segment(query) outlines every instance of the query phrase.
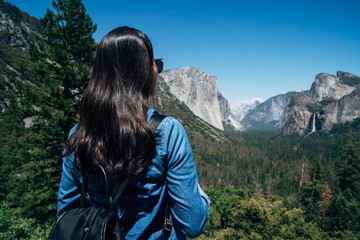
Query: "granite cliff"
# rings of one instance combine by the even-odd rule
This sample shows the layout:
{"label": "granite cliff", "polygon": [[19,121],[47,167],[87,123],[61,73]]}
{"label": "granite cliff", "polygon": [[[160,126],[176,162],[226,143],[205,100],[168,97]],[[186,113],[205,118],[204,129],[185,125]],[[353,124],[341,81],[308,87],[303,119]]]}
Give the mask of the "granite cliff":
{"label": "granite cliff", "polygon": [[301,94],[294,94],[290,102],[285,111],[281,131],[285,134],[298,133],[304,135],[308,135],[316,131],[327,131],[331,129],[333,125],[352,121],[356,118],[360,117],[360,77],[354,75],[349,73],[339,71],[336,76],[324,73],[318,74],[309,92]]}
{"label": "granite cliff", "polygon": [[236,118],[231,109],[231,107],[229,103],[225,97],[219,92],[218,93],[218,98],[220,109],[222,119],[223,123],[235,129],[236,130],[240,130],[240,131],[244,130],[243,126],[240,123]]}
{"label": "granite cliff", "polygon": [[224,129],[223,122],[238,130],[242,129],[242,127],[233,114],[231,113],[230,106],[227,100],[218,92],[216,76],[204,72],[194,67],[185,67],[183,68],[167,70],[160,74],[161,76],[169,87],[170,92],[187,105],[195,115],[217,128],[222,130]]}

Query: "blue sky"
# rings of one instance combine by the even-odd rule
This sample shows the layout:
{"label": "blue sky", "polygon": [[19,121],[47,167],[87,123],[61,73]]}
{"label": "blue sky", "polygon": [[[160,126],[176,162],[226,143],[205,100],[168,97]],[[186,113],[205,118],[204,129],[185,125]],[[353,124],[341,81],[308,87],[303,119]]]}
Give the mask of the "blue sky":
{"label": "blue sky", "polygon": [[[360,0],[289,0],[285,1],[257,0],[227,0],[217,1],[213,0],[153,1],[138,1],[82,0],[89,14],[98,27],[94,37],[97,42],[109,31],[116,27],[125,25],[137,28],[149,36],[153,44],[156,57],[164,57],[165,69],[178,68],[192,66],[217,76],[218,88],[230,102],[260,97],[265,99],[287,91],[299,89],[306,90],[310,88],[317,74],[322,72],[334,74],[339,70],[349,72],[360,76]],[[33,16],[39,18],[43,17],[47,8],[51,8],[51,0],[6,0]]]}

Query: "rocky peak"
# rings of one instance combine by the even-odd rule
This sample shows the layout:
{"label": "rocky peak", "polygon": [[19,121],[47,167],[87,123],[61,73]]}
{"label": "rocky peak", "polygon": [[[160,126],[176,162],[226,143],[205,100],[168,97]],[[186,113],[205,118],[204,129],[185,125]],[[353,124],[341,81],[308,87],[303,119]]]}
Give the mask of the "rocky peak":
{"label": "rocky peak", "polygon": [[325,99],[332,99],[337,100],[341,98],[346,95],[350,94],[355,88],[355,87],[345,84],[340,80],[340,76],[344,76],[346,75],[342,72],[338,72],[338,76],[331,75],[326,73],[321,73],[316,76],[314,83],[313,83],[309,92],[309,96],[314,99],[321,101]]}
{"label": "rocky peak", "polygon": [[358,78],[359,78],[359,77],[350,73],[346,72],[338,71],[337,74],[338,77],[342,78],[343,77]]}
{"label": "rocky peak", "polygon": [[216,77],[214,75],[206,73],[194,67],[186,67],[178,69],[173,69],[165,71],[160,74],[168,85],[171,93],[175,95],[178,99],[187,105],[195,115],[203,119],[207,122],[216,127],[223,130],[220,108],[218,98],[218,94]]}
{"label": "rocky peak", "polygon": [[232,125],[236,129],[240,129],[241,125],[236,120],[232,114],[227,100],[218,92],[216,76],[202,71],[193,67],[185,67],[183,68],[167,70],[160,74],[160,75],[168,85],[171,93],[188,106],[194,114],[219,129],[224,130],[223,121],[228,124]]}
{"label": "rocky peak", "polygon": [[339,71],[336,76],[324,73],[318,74],[308,94],[298,94],[294,95],[286,109],[282,126],[282,132],[288,134],[297,132],[298,134],[308,135],[316,131],[327,131],[331,129],[333,125],[352,121],[360,116],[360,77],[354,75],[349,73]]}
{"label": "rocky peak", "polygon": [[359,84],[360,84],[360,77],[357,76],[350,73],[338,71],[337,74],[341,83],[344,84],[351,86],[355,86]]}

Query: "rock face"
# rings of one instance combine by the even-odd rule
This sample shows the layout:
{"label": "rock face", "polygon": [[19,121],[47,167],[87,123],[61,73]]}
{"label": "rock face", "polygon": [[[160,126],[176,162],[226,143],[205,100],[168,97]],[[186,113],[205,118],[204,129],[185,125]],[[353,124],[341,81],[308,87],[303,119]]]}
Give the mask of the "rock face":
{"label": "rock face", "polygon": [[290,102],[286,108],[282,124],[282,133],[285,134],[297,133],[304,134],[306,130],[310,128],[310,119],[313,113],[308,110],[306,106],[313,105],[317,102],[306,94],[297,93],[293,95]]}
{"label": "rock face", "polygon": [[31,39],[31,34],[42,34],[42,30],[40,26],[39,20],[33,17],[22,11],[16,7],[6,2],[0,1],[0,31],[1,35],[0,40],[1,43],[6,44],[15,45],[24,49],[30,46]]}
{"label": "rock face", "polygon": [[205,136],[209,137],[215,140],[215,141],[222,142],[227,139],[224,132],[213,126],[202,119],[196,116],[186,105],[170,92],[169,87],[160,74],[159,73],[157,81],[155,95],[151,99],[149,106],[157,110],[162,114],[175,117],[181,122],[186,129],[189,137],[191,136],[197,139],[200,138],[201,140]]}
{"label": "rock face", "polygon": [[329,74],[323,73],[317,75],[316,78],[315,82],[313,83],[309,92],[309,96],[313,99],[316,99],[317,101],[321,101],[325,99],[331,99],[338,100],[344,96],[347,95],[352,92],[355,88],[354,86],[350,86],[343,83],[342,82],[343,77],[340,78],[340,74],[342,76],[346,76],[346,74],[340,72],[338,76],[334,76]]}
{"label": "rock face", "polygon": [[304,135],[312,134],[313,124],[315,124],[315,130],[329,131],[334,125],[354,120],[356,118],[360,117],[360,77],[344,72],[338,72],[336,76],[324,73],[318,74],[308,93],[300,94],[294,94],[285,112],[281,131],[285,134],[298,133]]}
{"label": "rock face", "polygon": [[356,118],[360,117],[360,85],[357,85],[354,91],[338,100],[327,105],[322,108],[321,115],[323,121],[321,125],[321,129],[326,131],[331,129],[334,124],[340,123],[351,122]]}
{"label": "rock face", "polygon": [[237,130],[244,130],[243,126],[242,126],[236,118],[236,117],[232,112],[231,107],[229,103],[225,97],[219,92],[218,93],[218,98],[220,109],[222,120],[228,125]]}
{"label": "rock face", "polygon": [[0,49],[1,47],[0,56],[0,112],[4,112],[11,102],[16,100],[18,96],[16,89],[16,83],[26,81],[20,77],[22,69],[21,64],[26,65],[28,64],[29,55],[27,49],[31,43],[31,35],[33,34],[42,35],[42,31],[40,27],[39,20],[23,12],[15,6],[9,3],[0,0]]}
{"label": "rock face", "polygon": [[216,78],[215,76],[204,72],[194,67],[183,67],[185,68],[167,70],[160,74],[161,76],[168,85],[171,93],[188,106],[194,114],[219,129],[224,130],[223,121],[227,123],[232,124],[235,129],[240,129],[241,125],[237,122],[232,114],[227,100],[218,92]]}
{"label": "rock face", "polygon": [[244,118],[241,123],[246,130],[269,131],[277,131],[281,129],[281,124],[283,119],[284,113],[286,107],[289,103],[292,96],[295,92],[289,92],[287,93],[278,95],[267,100],[253,109],[249,111],[249,112]]}

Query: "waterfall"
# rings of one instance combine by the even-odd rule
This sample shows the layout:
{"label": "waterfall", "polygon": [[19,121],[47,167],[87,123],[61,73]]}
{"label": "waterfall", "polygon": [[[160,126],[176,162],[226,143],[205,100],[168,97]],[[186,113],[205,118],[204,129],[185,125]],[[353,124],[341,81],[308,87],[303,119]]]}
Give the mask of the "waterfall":
{"label": "waterfall", "polygon": [[316,117],[317,113],[315,113],[317,112],[313,113],[312,122],[312,127],[311,132],[307,135],[309,135],[315,132],[316,130]]}

